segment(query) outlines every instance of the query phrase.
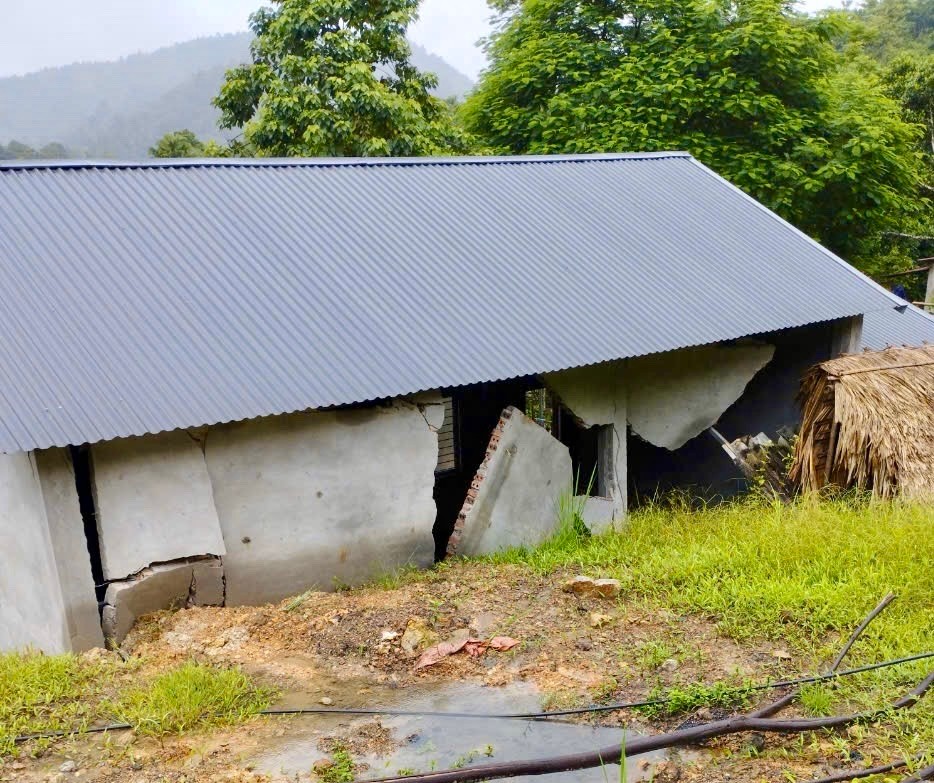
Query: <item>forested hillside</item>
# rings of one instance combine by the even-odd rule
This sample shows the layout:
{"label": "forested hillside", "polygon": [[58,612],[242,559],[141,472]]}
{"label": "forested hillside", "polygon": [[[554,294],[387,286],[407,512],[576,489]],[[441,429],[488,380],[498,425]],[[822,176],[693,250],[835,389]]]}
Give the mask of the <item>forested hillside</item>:
{"label": "forested hillside", "polygon": [[[164,134],[185,127],[205,140],[229,138],[217,128],[219,113],[210,103],[219,91],[226,70],[249,59],[249,33],[198,39],[146,54],[134,55],[112,63],[81,63],[0,80],[0,157],[29,157],[28,150],[34,150],[37,157],[47,144],[63,145],[70,156],[125,158],[145,157],[149,148]],[[471,81],[440,58],[413,44],[413,62],[423,70],[434,72],[439,78],[438,94],[443,97],[464,95],[471,87]],[[49,152],[60,152],[62,147],[47,148],[44,157],[55,157]],[[10,141],[18,142],[10,153]]]}

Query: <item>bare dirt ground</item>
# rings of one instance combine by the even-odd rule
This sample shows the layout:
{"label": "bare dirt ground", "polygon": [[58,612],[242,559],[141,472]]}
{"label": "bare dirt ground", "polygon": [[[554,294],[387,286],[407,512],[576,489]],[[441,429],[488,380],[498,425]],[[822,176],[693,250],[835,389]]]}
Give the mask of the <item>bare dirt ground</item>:
{"label": "bare dirt ground", "polygon": [[[816,662],[792,659],[774,643],[740,645],[719,636],[711,619],[681,616],[633,600],[578,596],[561,591],[562,575],[539,577],[522,568],[462,563],[392,589],[369,588],[337,594],[313,593],[300,602],[258,608],[192,609],[155,615],[138,624],[124,645],[125,652],[142,660],[140,677],[189,660],[241,666],[260,681],[281,689],[285,706],[378,706],[397,692],[466,682],[497,690],[520,683],[538,688],[545,708],[643,699],[659,686],[749,678],[756,681],[813,670]],[[206,783],[210,781],[314,781],[313,764],[326,760],[338,743],[354,755],[388,755],[402,741],[374,717],[347,721],[334,733],[308,731],[300,718],[259,718],[233,729],[158,741],[122,731],[59,742],[38,757],[0,762],[0,780],[115,783]],[[689,758],[642,771],[638,761],[630,762],[631,780],[680,781],[776,781],[813,779],[845,764],[832,735],[799,738],[733,738],[707,746]],[[502,634],[521,641],[510,653],[488,652],[477,659],[461,653],[420,672],[413,667],[421,649],[466,631],[483,639]],[[297,736],[308,740],[306,773],[281,773],[257,766],[256,758]],[[600,724],[653,733],[675,727],[688,716],[651,719],[630,710],[600,715]],[[360,768],[359,778],[378,777],[391,772]],[[859,751],[868,760],[874,756],[870,740]],[[558,753],[579,748],[555,748]]]}

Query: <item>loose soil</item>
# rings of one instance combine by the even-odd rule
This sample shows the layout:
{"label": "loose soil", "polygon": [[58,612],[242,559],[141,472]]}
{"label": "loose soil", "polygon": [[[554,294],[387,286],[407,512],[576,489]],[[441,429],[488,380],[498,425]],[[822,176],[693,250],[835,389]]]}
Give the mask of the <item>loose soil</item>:
{"label": "loose soil", "polygon": [[[156,614],[141,621],[125,642],[124,651],[138,660],[140,678],[190,660],[242,667],[259,681],[281,689],[283,706],[373,707],[393,691],[467,682],[496,689],[522,682],[538,688],[545,708],[643,699],[656,688],[696,682],[763,680],[813,671],[818,662],[795,659],[774,643],[738,644],[719,635],[711,618],[678,615],[641,601],[578,596],[561,591],[562,580],[575,574],[536,575],[519,566],[460,563],[412,579],[393,589],[369,588],[333,594],[315,593],[273,607],[216,609],[198,608]],[[340,746],[355,756],[387,756],[403,741],[374,718],[346,721],[336,733],[320,735],[308,748],[307,771],[300,775],[259,769],[255,759],[302,732],[302,718],[259,718],[233,729],[158,741],[120,732],[61,741],[41,754],[0,761],[0,780],[31,783],[79,780],[100,783],[206,783],[210,781],[314,781],[313,767]],[[644,770],[644,780],[718,783],[722,781],[782,781],[790,773],[802,780],[822,776],[845,764],[832,736],[733,738],[711,744],[689,758]],[[488,652],[477,659],[461,653],[420,672],[413,667],[422,647],[466,630],[479,637],[512,636],[522,643],[509,653]],[[689,716],[650,720],[634,711],[600,714],[598,723],[646,733],[671,729]],[[865,760],[846,762],[851,766],[890,759],[877,757],[871,734],[849,739]],[[396,772],[359,770],[362,779]],[[419,649],[402,649],[421,636]]]}

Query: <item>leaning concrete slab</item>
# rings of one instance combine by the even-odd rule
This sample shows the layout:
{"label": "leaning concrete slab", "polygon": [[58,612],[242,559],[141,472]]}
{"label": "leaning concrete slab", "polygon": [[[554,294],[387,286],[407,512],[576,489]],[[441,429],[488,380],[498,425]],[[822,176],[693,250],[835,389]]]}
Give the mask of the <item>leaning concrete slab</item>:
{"label": "leaning concrete slab", "polygon": [[676,450],[717,422],[730,406],[741,397],[748,383],[774,357],[775,347],[769,344],[750,344],[725,346],[715,345],[677,351],[630,360],[627,366],[627,383],[629,391],[628,416],[633,432],[652,444],[671,450]]}
{"label": "leaning concrete slab", "polygon": [[107,580],[121,579],[138,572],[152,563],[166,562],[194,556],[225,554],[225,547],[214,503],[211,484],[201,446],[184,431],[175,431],[152,436],[124,439],[93,445],[91,451],[101,553],[104,575]]}
{"label": "leaning concrete slab", "polygon": [[184,608],[190,606],[220,606],[224,604],[224,589],[223,566],[218,558],[207,558],[153,566],[142,571],[130,579],[110,584],[107,590],[103,612],[103,629],[105,637],[118,643],[122,642],[138,618],[160,610]]}
{"label": "leaning concrete slab", "polygon": [[550,536],[556,529],[558,498],[572,487],[572,464],[568,449],[541,427],[511,406],[505,410],[493,433],[484,461],[475,477],[448,544],[448,555],[479,556],[514,547],[536,545]]}
{"label": "leaning concrete slab", "polygon": [[66,449],[55,448],[34,452],[62,594],[67,616],[71,650],[78,652],[102,646],[104,642],[91,564],[80,507],[71,457]]}
{"label": "leaning concrete slab", "polygon": [[249,605],[275,601],[311,588],[327,590],[371,580],[407,565],[426,567],[434,562],[433,526],[437,512],[433,496],[439,437],[432,425],[434,410],[429,417],[415,404],[398,401],[390,405],[338,411],[311,412],[213,427],[206,444],[206,457],[226,546],[227,605]]}
{"label": "leaning concrete slab", "polygon": [[62,594],[41,490],[32,454],[17,453],[0,456],[0,551],[3,561],[0,571],[0,651],[19,650],[30,647],[52,655],[70,650],[68,620]]}

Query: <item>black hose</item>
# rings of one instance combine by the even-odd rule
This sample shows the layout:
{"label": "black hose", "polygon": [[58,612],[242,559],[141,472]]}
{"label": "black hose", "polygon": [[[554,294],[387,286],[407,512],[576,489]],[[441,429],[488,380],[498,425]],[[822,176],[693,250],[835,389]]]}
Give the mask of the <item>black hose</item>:
{"label": "black hose", "polygon": [[[313,715],[367,716],[423,717],[496,720],[520,720],[543,721],[570,716],[611,712],[627,709],[664,705],[673,701],[669,696],[641,701],[588,706],[580,708],[543,712],[492,714],[392,709],[388,708],[340,708],[318,707],[267,709],[256,714],[270,716]],[[736,693],[758,692],[826,681],[933,658],[934,652],[928,652],[830,673],[735,688]],[[132,725],[125,723],[115,723],[104,726],[96,726],[74,731],[57,731],[18,736],[13,740],[16,744],[39,739],[49,739],[75,735],[100,733],[133,729]]]}

